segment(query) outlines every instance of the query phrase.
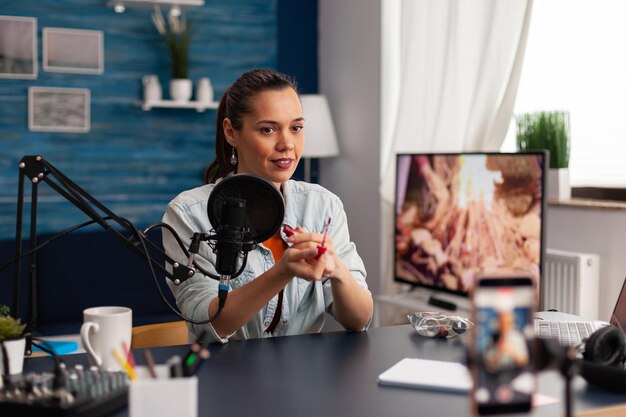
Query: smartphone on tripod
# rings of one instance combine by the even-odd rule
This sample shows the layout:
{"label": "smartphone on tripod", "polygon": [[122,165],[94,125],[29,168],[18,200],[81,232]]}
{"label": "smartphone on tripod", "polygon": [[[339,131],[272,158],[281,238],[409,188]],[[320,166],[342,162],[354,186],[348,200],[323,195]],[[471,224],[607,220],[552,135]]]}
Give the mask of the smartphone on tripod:
{"label": "smartphone on tripod", "polygon": [[536,292],[533,277],[524,275],[508,274],[506,275],[482,275],[477,277],[476,285],[472,293],[472,315],[475,325],[471,339],[469,352],[473,383],[473,388],[471,396],[474,411],[479,415],[525,412],[531,410],[532,398],[536,385],[534,369],[535,343],[533,315],[536,304]]}

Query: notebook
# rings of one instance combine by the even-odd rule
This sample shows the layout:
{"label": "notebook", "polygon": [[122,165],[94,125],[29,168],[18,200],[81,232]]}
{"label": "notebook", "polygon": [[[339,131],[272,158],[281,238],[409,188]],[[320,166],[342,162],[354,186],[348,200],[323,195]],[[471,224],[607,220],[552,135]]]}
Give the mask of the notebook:
{"label": "notebook", "polygon": [[535,331],[537,336],[542,337],[551,337],[558,338],[561,344],[571,346],[576,346],[580,344],[594,332],[600,328],[609,325],[614,325],[626,332],[626,290],[626,278],[623,284],[612,314],[608,322],[602,321],[586,320],[582,320],[577,316],[555,312],[542,312],[537,314],[535,322]]}
{"label": "notebook", "polygon": [[[52,349],[56,355],[63,355],[76,352],[78,349],[78,342],[74,341],[52,340],[47,340],[44,346]],[[46,352],[33,345],[33,352],[42,352],[48,354]]]}
{"label": "notebook", "polygon": [[472,386],[472,382],[470,373],[466,366],[461,363],[409,358],[404,358],[378,376],[378,384],[383,385],[417,388],[431,390],[462,393],[468,393]]}

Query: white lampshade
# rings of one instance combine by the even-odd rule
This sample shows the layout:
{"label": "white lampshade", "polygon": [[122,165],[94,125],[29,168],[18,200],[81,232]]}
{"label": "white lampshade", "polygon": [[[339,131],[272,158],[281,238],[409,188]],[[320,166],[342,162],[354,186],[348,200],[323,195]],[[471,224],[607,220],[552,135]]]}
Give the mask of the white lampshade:
{"label": "white lampshade", "polygon": [[305,127],[304,131],[305,137],[305,143],[302,155],[303,158],[314,158],[335,156],[339,155],[339,149],[336,135],[328,103],[325,96],[321,95],[308,94],[304,94],[300,96],[303,108],[303,114],[305,121]]}

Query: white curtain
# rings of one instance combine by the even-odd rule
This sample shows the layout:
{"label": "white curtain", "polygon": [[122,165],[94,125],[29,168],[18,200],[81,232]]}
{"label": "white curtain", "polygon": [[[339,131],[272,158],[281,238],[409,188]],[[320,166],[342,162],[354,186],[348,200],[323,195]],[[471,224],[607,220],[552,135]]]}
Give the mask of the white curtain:
{"label": "white curtain", "polygon": [[396,59],[398,65],[389,64],[390,70],[384,70],[384,77],[392,77],[400,80],[395,86],[396,91],[383,91],[383,109],[393,109],[394,114],[385,114],[383,125],[387,131],[383,132],[381,170],[382,197],[389,202],[393,199],[395,153],[423,151],[451,151],[498,150],[504,138],[510,122],[522,65],[532,5],[532,0],[401,0],[401,6],[395,10],[400,13],[399,36],[400,51],[389,59]]}
{"label": "white curtain", "polygon": [[461,151],[498,150],[504,139],[511,118],[523,60],[533,0],[383,0],[382,126],[381,157],[382,237],[387,241],[383,243],[382,276],[388,278],[392,259],[392,203],[395,195],[395,154],[425,151]]}

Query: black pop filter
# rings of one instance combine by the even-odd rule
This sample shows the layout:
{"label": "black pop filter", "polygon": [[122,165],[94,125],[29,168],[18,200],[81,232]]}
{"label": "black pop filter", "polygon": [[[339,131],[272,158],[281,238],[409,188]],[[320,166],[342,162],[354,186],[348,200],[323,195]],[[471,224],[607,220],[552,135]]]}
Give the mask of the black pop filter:
{"label": "black pop filter", "polygon": [[[209,197],[207,208],[208,217],[214,229],[218,230],[228,222],[232,221],[231,226],[235,223],[244,226],[243,241],[253,241],[257,243],[265,241],[275,234],[282,224],[284,216],[284,201],[282,195],[273,184],[261,177],[250,174],[237,174],[226,178],[216,184]],[[245,206],[241,213],[236,208]]]}

